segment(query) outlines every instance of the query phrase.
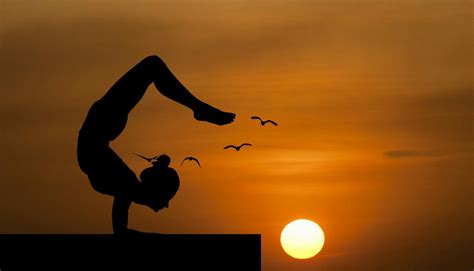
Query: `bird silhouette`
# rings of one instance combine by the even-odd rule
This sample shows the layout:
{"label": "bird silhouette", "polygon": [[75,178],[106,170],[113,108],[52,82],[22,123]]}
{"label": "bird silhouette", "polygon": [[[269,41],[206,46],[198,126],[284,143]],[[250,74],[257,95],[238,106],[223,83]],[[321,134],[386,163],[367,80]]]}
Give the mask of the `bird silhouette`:
{"label": "bird silhouette", "polygon": [[185,157],[181,163],[181,167],[185,160],[193,161],[193,160],[197,162],[198,166],[201,167],[200,162],[198,161],[199,160],[193,157],[186,157],[186,159]]}
{"label": "bird silhouette", "polygon": [[278,125],[277,123],[272,120],[265,120],[265,121],[260,118],[261,117],[256,116],[252,116],[251,119],[256,119],[260,120],[261,125],[263,126],[267,123],[270,123],[276,126]]}
{"label": "bird silhouette", "polygon": [[252,144],[248,143],[244,143],[239,146],[229,145],[224,147],[224,149],[233,148],[235,148],[237,152],[238,151],[244,146],[252,146]]}
{"label": "bird silhouette", "polygon": [[151,163],[152,161],[157,159],[159,157],[157,156],[151,158],[148,158],[139,154],[135,153],[134,154],[146,160]]}

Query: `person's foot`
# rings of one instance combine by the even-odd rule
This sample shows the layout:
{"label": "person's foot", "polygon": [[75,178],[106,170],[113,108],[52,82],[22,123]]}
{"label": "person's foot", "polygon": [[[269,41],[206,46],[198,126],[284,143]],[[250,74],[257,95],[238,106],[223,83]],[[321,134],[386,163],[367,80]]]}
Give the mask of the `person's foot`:
{"label": "person's foot", "polygon": [[193,110],[195,119],[201,121],[206,121],[214,124],[221,125],[229,124],[229,123],[233,122],[236,116],[234,113],[224,112],[211,106],[207,104],[203,103],[203,104]]}

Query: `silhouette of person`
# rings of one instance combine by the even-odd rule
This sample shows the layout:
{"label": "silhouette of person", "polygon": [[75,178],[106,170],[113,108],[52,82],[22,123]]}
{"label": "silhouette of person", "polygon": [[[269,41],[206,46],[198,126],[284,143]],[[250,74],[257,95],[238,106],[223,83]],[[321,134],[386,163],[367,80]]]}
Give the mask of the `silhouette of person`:
{"label": "silhouette of person", "polygon": [[110,142],[116,139],[125,128],[129,114],[141,99],[149,86],[152,82],[158,91],[166,97],[192,110],[194,118],[199,121],[204,121],[218,125],[224,125],[233,122],[235,114],[221,111],[198,99],[184,87],[168,68],[162,59],[157,56],[153,55],[145,58],[135,65],[114,84],[103,97],[93,103],[79,132],[77,148],[77,157],[80,168],[87,175],[91,185],[97,192],[114,197],[112,209],[112,224],[114,234],[141,233],[128,228],[128,212],[132,202],[149,207],[156,212],[163,208],[168,206],[169,201],[173,198],[179,187],[179,177],[175,170],[169,167],[170,159],[167,155],[162,155],[153,163],[153,167],[144,170],[140,175],[141,181],[139,181],[136,175],[110,147]]}

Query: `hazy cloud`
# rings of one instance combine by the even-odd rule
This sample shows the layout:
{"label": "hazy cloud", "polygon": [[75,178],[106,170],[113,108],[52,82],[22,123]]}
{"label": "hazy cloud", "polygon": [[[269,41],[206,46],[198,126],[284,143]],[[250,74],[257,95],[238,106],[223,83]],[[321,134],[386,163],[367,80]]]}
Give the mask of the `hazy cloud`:
{"label": "hazy cloud", "polygon": [[384,155],[390,158],[402,158],[417,157],[421,157],[436,156],[440,154],[436,154],[434,151],[429,151],[411,150],[391,150],[384,152]]}

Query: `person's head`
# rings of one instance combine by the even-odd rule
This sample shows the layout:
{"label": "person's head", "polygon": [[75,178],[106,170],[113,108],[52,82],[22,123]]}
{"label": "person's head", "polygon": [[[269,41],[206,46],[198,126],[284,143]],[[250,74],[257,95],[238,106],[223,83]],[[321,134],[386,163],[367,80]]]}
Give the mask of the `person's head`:
{"label": "person's head", "polygon": [[160,155],[153,163],[153,167],[145,169],[141,174],[142,182],[143,194],[146,200],[148,206],[156,212],[161,209],[168,207],[170,201],[178,191],[180,184],[179,176],[175,170],[169,166],[171,160],[169,156],[165,155]]}

